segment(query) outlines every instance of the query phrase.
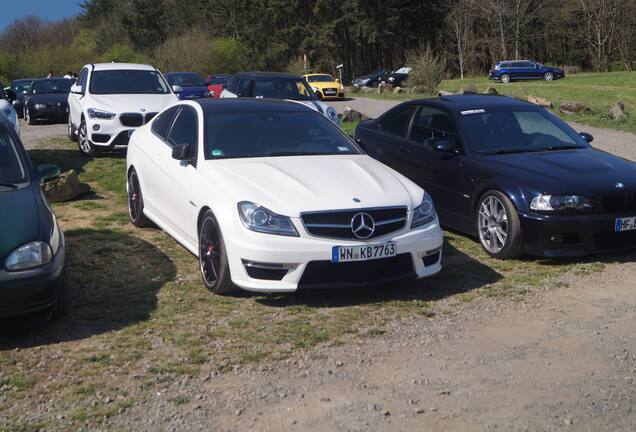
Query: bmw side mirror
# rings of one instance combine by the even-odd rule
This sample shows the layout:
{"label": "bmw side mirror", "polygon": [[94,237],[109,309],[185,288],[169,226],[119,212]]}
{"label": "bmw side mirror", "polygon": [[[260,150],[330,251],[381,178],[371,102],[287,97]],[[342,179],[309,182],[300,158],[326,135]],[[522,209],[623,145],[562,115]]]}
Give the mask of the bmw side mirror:
{"label": "bmw side mirror", "polygon": [[83,93],[83,89],[81,85],[75,84],[71,86],[70,92],[76,94],[81,94]]}
{"label": "bmw side mirror", "polygon": [[590,143],[594,140],[594,137],[590,134],[586,132],[581,132],[580,131],[579,136],[587,142]]}
{"label": "bmw side mirror", "polygon": [[450,140],[443,139],[438,141],[433,145],[434,150],[441,153],[456,153],[456,147],[455,143]]}
{"label": "bmw side mirror", "polygon": [[181,161],[189,161],[192,159],[190,153],[190,145],[186,143],[184,144],[178,144],[173,147],[172,152],[172,158]]}
{"label": "bmw side mirror", "polygon": [[176,94],[181,93],[183,91],[182,87],[177,85],[173,85],[172,88],[173,92]]}
{"label": "bmw side mirror", "polygon": [[60,175],[60,170],[57,165],[49,164],[43,164],[36,167],[36,171],[40,178],[40,181],[44,183],[50,181],[57,179]]}

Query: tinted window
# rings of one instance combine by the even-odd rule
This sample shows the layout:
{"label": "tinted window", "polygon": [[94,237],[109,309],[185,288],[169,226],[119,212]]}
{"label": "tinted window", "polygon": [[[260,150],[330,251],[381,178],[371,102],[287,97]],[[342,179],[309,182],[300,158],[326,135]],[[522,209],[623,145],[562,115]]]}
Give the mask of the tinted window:
{"label": "tinted window", "polygon": [[242,96],[248,97],[250,94],[250,90],[251,80],[243,78],[244,79],[241,79],[238,85],[236,93],[237,95]]}
{"label": "tinted window", "polygon": [[524,62],[519,65],[524,68],[535,68],[535,65],[533,63],[529,62]]}
{"label": "tinted window", "polygon": [[192,107],[184,106],[178,113],[170,131],[168,137],[168,141],[171,145],[188,144],[194,149],[197,142],[197,116],[196,112]]}
{"label": "tinted window", "polygon": [[154,119],[152,123],[151,130],[160,137],[165,140],[167,140],[167,135],[171,125],[172,125],[175,115],[179,107],[172,107],[161,114]]}
{"label": "tinted window", "polygon": [[27,90],[33,81],[34,80],[18,80],[12,82],[11,87],[16,93],[22,93]]}
{"label": "tinted window", "polygon": [[431,145],[440,138],[455,137],[456,133],[451,117],[445,111],[432,107],[422,106],[415,116],[412,125],[409,139],[418,143],[426,145]]}
{"label": "tinted window", "polygon": [[88,69],[84,68],[85,69],[82,69],[77,79],[78,84],[82,86],[82,91],[84,94],[86,90],[86,86],[88,78]]}
{"label": "tinted window", "polygon": [[198,74],[194,73],[176,73],[166,75],[166,79],[170,85],[187,86],[203,86],[204,84],[203,79]]}
{"label": "tinted window", "polygon": [[209,112],[206,116],[205,159],[211,159],[312,155],[359,154],[359,150],[340,129],[322,115],[312,111],[313,112],[271,112],[225,113]]}
{"label": "tinted window", "polygon": [[416,107],[411,105],[400,109],[387,115],[387,116],[382,119],[381,130],[386,133],[403,137],[406,137],[412,115]]}
{"label": "tinted window", "polygon": [[2,184],[17,184],[25,182],[27,178],[25,167],[18,153],[16,145],[11,134],[3,128],[0,128],[0,192],[6,190],[8,186],[2,186]]}
{"label": "tinted window", "polygon": [[50,80],[47,79],[43,80],[38,80],[34,81],[31,87],[31,93],[36,94],[67,93],[70,91],[70,87],[74,84],[74,80],[64,79],[54,79]]}
{"label": "tinted window", "polygon": [[334,78],[329,75],[315,75],[311,76],[308,76],[308,82],[335,82]]}
{"label": "tinted window", "polygon": [[169,93],[168,87],[158,71],[136,70],[110,70],[106,71],[93,71],[90,86],[90,92],[93,94],[165,94]]}
{"label": "tinted window", "polygon": [[303,79],[293,77],[260,77],[255,80],[252,93],[254,97],[270,98],[277,99],[304,100],[314,100],[315,98],[313,91]]}
{"label": "tinted window", "polygon": [[238,78],[234,76],[228,78],[227,82],[227,86],[226,86],[228,90],[234,93],[236,93],[236,87],[238,80]]}
{"label": "tinted window", "polygon": [[228,78],[224,76],[214,76],[216,77],[211,77],[211,79],[209,81],[210,84],[225,84],[228,80]]}
{"label": "tinted window", "polygon": [[463,136],[472,148],[479,153],[490,153],[498,151],[534,151],[566,146],[572,146],[584,148],[589,146],[577,133],[561,120],[551,113],[544,110],[535,110],[502,108],[490,110],[482,113],[472,113],[462,116],[461,123],[464,130]]}

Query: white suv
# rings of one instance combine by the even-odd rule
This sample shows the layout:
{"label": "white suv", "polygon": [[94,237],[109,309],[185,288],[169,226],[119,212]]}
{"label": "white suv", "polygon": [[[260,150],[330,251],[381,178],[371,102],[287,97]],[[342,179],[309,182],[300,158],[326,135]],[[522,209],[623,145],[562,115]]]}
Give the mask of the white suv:
{"label": "white suv", "polygon": [[153,66],[137,64],[115,63],[85,65],[79,74],[76,84],[72,86],[68,101],[69,109],[68,134],[70,139],[77,142],[80,150],[84,155],[91,156],[100,150],[127,146],[130,136],[135,129],[151,120],[159,112],[179,100],[160,72]]}

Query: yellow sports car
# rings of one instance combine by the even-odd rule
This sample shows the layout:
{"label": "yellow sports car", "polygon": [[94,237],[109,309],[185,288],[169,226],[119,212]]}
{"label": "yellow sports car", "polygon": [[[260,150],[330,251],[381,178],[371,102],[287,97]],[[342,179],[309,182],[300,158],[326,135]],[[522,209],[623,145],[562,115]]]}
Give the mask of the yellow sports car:
{"label": "yellow sports car", "polygon": [[339,81],[328,74],[308,74],[303,76],[303,78],[312,88],[319,99],[332,99],[343,98],[345,97],[344,88]]}

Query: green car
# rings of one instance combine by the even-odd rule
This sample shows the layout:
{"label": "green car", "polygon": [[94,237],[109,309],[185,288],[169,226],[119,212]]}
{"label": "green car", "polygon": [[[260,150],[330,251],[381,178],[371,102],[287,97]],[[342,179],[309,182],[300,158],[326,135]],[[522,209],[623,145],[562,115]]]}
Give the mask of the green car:
{"label": "green car", "polygon": [[55,316],[67,314],[69,307],[69,291],[65,281],[65,240],[54,213],[48,204],[41,189],[41,184],[59,176],[59,169],[53,165],[40,165],[34,168],[19,138],[4,115],[0,115],[0,317],[52,311]]}

